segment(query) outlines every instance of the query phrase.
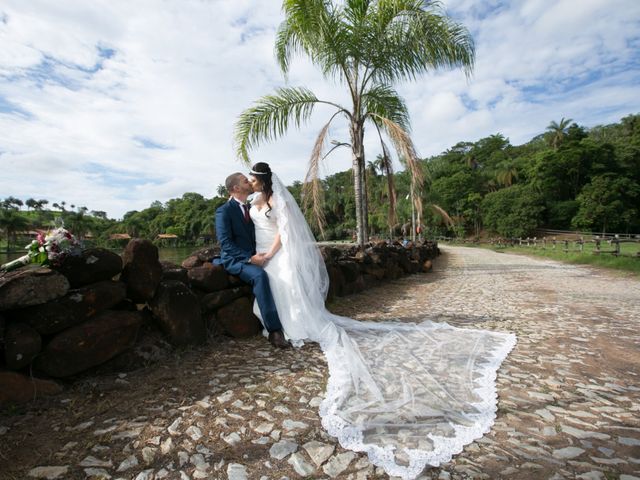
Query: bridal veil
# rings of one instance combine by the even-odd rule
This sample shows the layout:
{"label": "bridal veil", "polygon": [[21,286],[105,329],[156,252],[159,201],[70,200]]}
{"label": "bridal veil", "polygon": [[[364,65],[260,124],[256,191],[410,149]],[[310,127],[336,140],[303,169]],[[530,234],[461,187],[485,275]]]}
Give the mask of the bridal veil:
{"label": "bridal veil", "polygon": [[485,330],[455,328],[444,323],[425,320],[420,323],[359,321],[331,314],[324,305],[329,285],[327,270],[312,233],[303,215],[289,191],[274,173],[272,177],[274,206],[283,249],[286,253],[286,267],[292,279],[290,301],[295,307],[290,321],[299,322],[305,338],[292,339],[317,341],[327,358],[329,374],[326,396],[320,408],[323,427],[347,449],[366,453],[373,464],[384,468],[388,474],[406,479],[416,478],[427,465],[436,466],[448,461],[466,445],[489,431],[495,419],[497,401],[495,382],[497,369],[515,344],[515,335]]}

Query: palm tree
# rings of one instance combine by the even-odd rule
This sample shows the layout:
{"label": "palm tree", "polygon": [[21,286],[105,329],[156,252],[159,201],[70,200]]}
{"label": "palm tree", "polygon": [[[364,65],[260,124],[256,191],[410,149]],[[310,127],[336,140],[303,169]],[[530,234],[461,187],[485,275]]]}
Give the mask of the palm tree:
{"label": "palm tree", "polygon": [[18,210],[24,205],[23,201],[15,197],[11,196],[8,197],[3,200],[3,207]]}
{"label": "palm tree", "polygon": [[42,211],[44,206],[48,204],[49,202],[48,200],[44,199],[39,199],[41,200],[37,200],[35,205],[34,208],[34,209],[38,211]]}
{"label": "palm tree", "polygon": [[225,186],[226,185],[219,184],[216,189],[216,192],[217,196],[222,197],[226,197],[228,194],[227,190]]}
{"label": "palm tree", "polygon": [[569,118],[567,120],[563,117],[559,123],[552,121],[547,127],[547,137],[548,141],[555,151],[557,150],[559,145],[562,141],[566,135],[568,127],[573,120]]}
{"label": "palm tree", "polygon": [[365,124],[372,125],[380,138],[384,157],[390,157],[382,133],[390,138],[398,154],[405,157],[412,172],[412,182],[416,190],[423,181],[416,153],[409,135],[410,128],[409,115],[404,101],[391,86],[398,81],[413,80],[421,74],[443,67],[462,67],[468,76],[472,70],[475,54],[473,41],[467,29],[449,19],[437,4],[420,0],[346,0],[336,5],[330,0],[283,0],[285,18],[279,27],[276,40],[276,56],[283,73],[287,74],[293,57],[299,54],[306,55],[322,72],[325,78],[337,80],[348,89],[351,104],[347,106],[319,98],[307,88],[285,87],[256,101],[254,106],[242,112],[235,126],[236,149],[238,157],[248,163],[250,150],[263,141],[273,140],[284,134],[292,121],[298,127],[310,118],[316,105],[328,105],[335,110],[319,133],[312,151],[305,183],[304,202],[308,208],[311,199],[318,223],[322,227],[321,185],[318,177],[320,161],[329,154],[323,155],[330,125],[336,117],[345,119],[349,125],[350,143],[338,142],[329,152],[342,145],[351,148],[356,210],[357,242],[363,247],[368,238],[364,140]]}
{"label": "palm tree", "polygon": [[518,178],[518,171],[516,167],[513,162],[508,161],[504,161],[499,164],[498,170],[496,174],[496,181],[503,186],[508,187],[512,185],[514,181]]}

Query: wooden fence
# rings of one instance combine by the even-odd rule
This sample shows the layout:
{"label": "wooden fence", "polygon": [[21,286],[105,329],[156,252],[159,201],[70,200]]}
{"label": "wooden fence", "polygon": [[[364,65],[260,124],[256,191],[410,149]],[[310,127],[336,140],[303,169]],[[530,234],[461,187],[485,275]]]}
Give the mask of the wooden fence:
{"label": "wooden fence", "polygon": [[[589,251],[594,255],[610,254],[616,256],[634,257],[640,258],[640,235],[626,236],[621,239],[618,233],[611,236],[591,235],[593,236],[563,234],[559,236],[546,237],[508,238],[491,238],[487,242],[497,248],[518,247],[529,247],[535,249],[562,251],[566,253],[574,252],[579,253],[585,253]],[[436,238],[440,242],[451,242],[469,245],[478,245],[481,241],[470,239],[459,239],[441,236]],[[634,248],[624,248],[622,244],[632,244]]]}

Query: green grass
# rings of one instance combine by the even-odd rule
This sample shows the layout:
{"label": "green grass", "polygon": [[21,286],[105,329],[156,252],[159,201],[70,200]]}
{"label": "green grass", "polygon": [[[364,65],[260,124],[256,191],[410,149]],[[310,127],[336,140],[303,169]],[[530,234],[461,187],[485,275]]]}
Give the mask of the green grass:
{"label": "green grass", "polygon": [[[496,251],[530,255],[547,258],[572,264],[581,264],[635,273],[636,275],[640,276],[640,257],[631,257],[627,255],[634,255],[640,248],[640,244],[621,244],[621,253],[628,256],[615,256],[609,253],[593,254],[591,245],[586,244],[583,252],[572,251],[577,248],[569,244],[569,252],[565,253],[562,249],[563,245],[557,245],[555,250],[551,249],[548,245],[547,249],[522,246],[512,247],[498,248],[493,245],[484,244],[483,247]],[[606,244],[601,247],[601,250],[607,250],[612,249],[610,245]]]}

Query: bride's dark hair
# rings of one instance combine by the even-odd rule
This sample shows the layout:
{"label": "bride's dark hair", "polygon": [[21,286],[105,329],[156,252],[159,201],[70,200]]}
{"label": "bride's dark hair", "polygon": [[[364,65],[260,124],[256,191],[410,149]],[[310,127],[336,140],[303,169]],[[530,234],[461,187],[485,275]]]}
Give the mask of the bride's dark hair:
{"label": "bride's dark hair", "polygon": [[253,175],[257,178],[262,182],[262,192],[265,196],[265,200],[268,207],[268,211],[264,214],[268,217],[269,213],[272,209],[271,205],[269,201],[273,194],[272,177],[272,173],[270,167],[267,163],[263,162],[257,162],[251,169],[251,175]]}

